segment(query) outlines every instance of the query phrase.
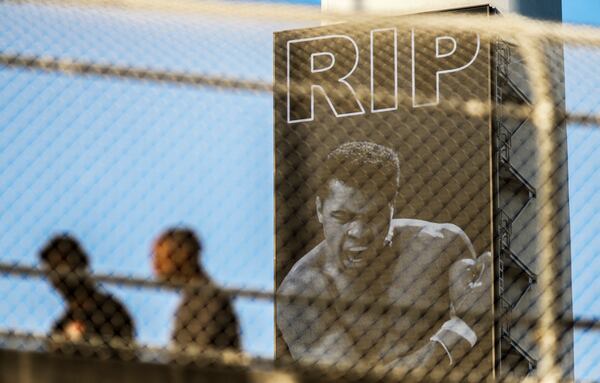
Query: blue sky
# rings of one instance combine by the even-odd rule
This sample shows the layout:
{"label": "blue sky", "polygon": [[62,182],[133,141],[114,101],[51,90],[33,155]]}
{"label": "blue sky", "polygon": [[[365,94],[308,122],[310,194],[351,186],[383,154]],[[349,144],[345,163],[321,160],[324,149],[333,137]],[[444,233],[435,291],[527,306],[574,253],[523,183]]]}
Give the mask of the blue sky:
{"label": "blue sky", "polygon": [[[36,266],[38,249],[53,234],[67,231],[78,237],[90,255],[93,272],[152,278],[149,255],[151,243],[160,232],[176,224],[194,228],[204,243],[203,264],[216,281],[229,288],[273,289],[273,131],[271,94],[192,87],[131,80],[4,68],[0,69],[0,227],[0,245],[8,250],[0,254],[0,261]],[[0,3],[0,52],[75,59],[93,62],[239,78],[254,81],[272,82],[272,32],[296,25],[222,17],[94,9]],[[0,295],[7,298],[0,308],[1,327],[44,334],[63,309],[62,301],[43,279],[4,277],[0,279]],[[142,344],[163,345],[167,344],[178,297],[175,293],[106,285],[131,311],[137,326],[137,339]],[[255,355],[273,356],[273,310],[271,301],[239,299],[234,303],[241,320],[244,349]]]}
{"label": "blue sky", "polygon": [[[571,242],[574,309],[575,315],[600,319],[600,280],[598,276],[600,269],[600,238],[599,234],[600,220],[600,126],[586,127],[570,125],[568,131],[570,204],[572,243]],[[567,46],[565,57],[567,96],[567,106],[569,110],[600,113],[600,75],[596,69],[600,61],[600,50],[579,49]],[[575,345],[576,377],[580,379],[600,380],[600,333],[596,332],[575,331]],[[600,26],[600,2],[593,0],[563,0],[563,22]]]}
{"label": "blue sky", "polygon": [[[149,258],[151,241],[163,230],[172,225],[192,226],[204,241],[204,264],[217,281],[227,286],[271,290],[273,282],[272,94],[230,91],[107,78],[69,75],[16,69],[0,70],[0,163],[0,243],[6,250],[0,260],[35,266],[37,249],[55,232],[68,231],[77,236],[91,255],[94,272],[152,277]],[[277,23],[266,25],[229,19],[166,16],[151,12],[129,13],[109,10],[82,12],[76,9],[4,4],[0,5],[0,52],[75,58],[90,61],[220,75],[259,81],[272,81],[272,30],[285,28]],[[61,301],[42,279],[1,278],[0,293],[11,301],[0,306],[3,327],[45,333],[62,308]],[[138,339],[145,344],[166,344],[178,296],[172,293],[105,286],[117,294],[131,310],[137,323]],[[253,353],[272,355],[273,314],[270,302],[239,300],[235,303],[242,321],[245,348]]]}
{"label": "blue sky", "polygon": [[[36,250],[53,233],[66,230],[78,236],[92,256],[93,271],[150,277],[149,249],[152,239],[169,225],[185,224],[197,230],[205,244],[204,264],[218,282],[232,287],[273,288],[272,95],[230,91],[2,68],[0,72],[0,241],[0,261],[37,265]],[[0,48],[1,52],[68,57],[99,62],[221,75],[261,81],[272,80],[272,31],[294,27],[288,24],[191,17],[174,17],[145,12],[133,16],[119,11],[89,11],[81,14],[78,10],[0,3]],[[598,174],[600,167],[600,131],[587,127],[569,126],[569,157],[574,307],[576,315],[600,317],[599,241],[600,209]],[[62,303],[45,281],[16,278],[0,278],[0,295],[8,297],[0,307],[1,327],[44,333],[62,309]],[[152,344],[165,344],[177,298],[173,293],[106,286],[124,300],[135,316],[140,341]],[[590,68],[586,82],[581,82],[581,62],[600,63],[600,54],[567,47],[565,56],[568,109],[598,112],[600,75]],[[260,355],[272,354],[272,310],[268,302],[238,300],[235,305],[242,318],[245,349]],[[576,345],[577,377],[600,380],[600,335],[578,332]],[[564,21],[600,25],[600,1],[564,0]],[[317,5],[319,1],[292,1]]]}

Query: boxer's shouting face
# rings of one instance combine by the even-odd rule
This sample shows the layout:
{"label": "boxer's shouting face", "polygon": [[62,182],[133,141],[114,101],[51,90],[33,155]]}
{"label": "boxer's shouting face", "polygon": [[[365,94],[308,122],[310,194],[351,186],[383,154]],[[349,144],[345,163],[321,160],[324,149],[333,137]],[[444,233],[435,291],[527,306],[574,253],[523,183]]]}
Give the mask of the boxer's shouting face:
{"label": "boxer's shouting face", "polygon": [[329,255],[338,261],[339,266],[346,269],[361,269],[369,265],[372,260],[379,254],[384,246],[384,241],[387,234],[393,213],[392,203],[385,198],[379,193],[371,193],[349,186],[338,180],[334,179],[328,182],[329,191],[323,199],[317,197],[316,201],[317,213],[319,221],[322,225]]}

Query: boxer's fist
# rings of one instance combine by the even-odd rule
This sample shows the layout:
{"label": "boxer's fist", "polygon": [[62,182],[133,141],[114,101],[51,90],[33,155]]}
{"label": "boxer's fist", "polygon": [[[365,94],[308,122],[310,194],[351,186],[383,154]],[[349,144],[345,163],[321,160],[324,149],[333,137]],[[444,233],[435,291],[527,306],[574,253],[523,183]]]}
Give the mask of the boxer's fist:
{"label": "boxer's fist", "polygon": [[452,313],[471,325],[483,315],[490,312],[492,300],[492,257],[489,252],[485,252],[475,260],[468,258],[462,259],[454,263],[451,267],[449,272],[450,288],[450,297],[452,305]]}

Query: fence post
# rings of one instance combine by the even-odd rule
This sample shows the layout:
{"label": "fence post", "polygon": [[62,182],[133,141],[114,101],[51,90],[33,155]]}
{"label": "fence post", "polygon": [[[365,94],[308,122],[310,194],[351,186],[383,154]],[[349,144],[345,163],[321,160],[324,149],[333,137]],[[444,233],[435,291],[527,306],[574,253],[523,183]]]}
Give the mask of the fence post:
{"label": "fence post", "polygon": [[548,64],[542,39],[529,36],[524,30],[518,38],[525,61],[533,98],[532,120],[534,125],[538,152],[537,164],[539,171],[538,189],[540,235],[539,252],[539,275],[538,279],[540,294],[539,318],[537,324],[536,338],[538,342],[539,356],[538,375],[541,382],[559,382],[563,376],[559,351],[561,302],[560,265],[559,258],[560,250],[558,240],[561,229],[559,221],[560,202],[557,192],[560,188],[556,174],[560,166],[558,156],[560,144],[555,133],[556,115],[554,107]]}

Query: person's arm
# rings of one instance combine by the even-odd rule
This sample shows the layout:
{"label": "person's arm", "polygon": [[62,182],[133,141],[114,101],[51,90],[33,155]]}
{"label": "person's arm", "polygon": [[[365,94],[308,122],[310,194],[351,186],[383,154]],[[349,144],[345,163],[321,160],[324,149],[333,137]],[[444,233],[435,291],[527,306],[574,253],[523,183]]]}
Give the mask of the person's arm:
{"label": "person's arm", "polygon": [[53,325],[49,335],[55,340],[72,341],[79,341],[83,340],[86,333],[86,326],[81,320],[77,320],[71,316],[69,311],[65,312]]}

